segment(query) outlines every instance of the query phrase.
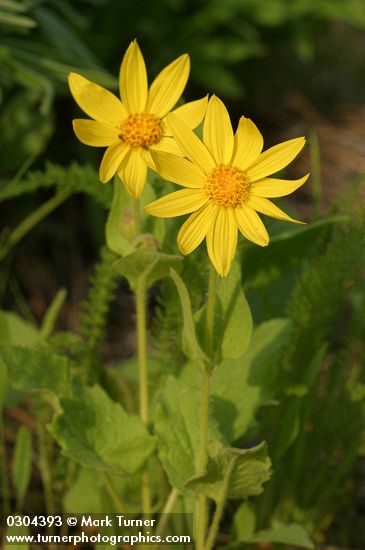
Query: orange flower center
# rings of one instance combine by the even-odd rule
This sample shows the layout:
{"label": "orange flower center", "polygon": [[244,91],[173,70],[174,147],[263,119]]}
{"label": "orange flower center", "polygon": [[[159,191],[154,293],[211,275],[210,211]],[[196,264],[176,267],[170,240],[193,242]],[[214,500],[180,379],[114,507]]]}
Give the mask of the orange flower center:
{"label": "orange flower center", "polygon": [[204,188],[210,198],[212,198],[217,204],[226,208],[234,208],[240,205],[248,199],[250,185],[247,176],[238,169],[231,165],[227,164],[227,165],[222,164],[213,169],[207,177]]}
{"label": "orange flower center", "polygon": [[121,126],[121,131],[120,138],[133,148],[147,148],[152,145],[157,143],[161,139],[162,131],[162,125],[160,119],[148,113],[139,113],[131,115],[126,119],[123,122]]}

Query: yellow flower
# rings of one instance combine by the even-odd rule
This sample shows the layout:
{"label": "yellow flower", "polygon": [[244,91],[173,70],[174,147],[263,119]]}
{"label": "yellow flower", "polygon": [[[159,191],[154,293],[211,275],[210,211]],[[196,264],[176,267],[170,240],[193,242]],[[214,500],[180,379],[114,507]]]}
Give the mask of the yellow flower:
{"label": "yellow flower", "polygon": [[[121,100],[104,88],[75,73],[69,74],[69,87],[75,100],[83,111],[93,119],[78,119],[73,121],[73,128],[79,140],[87,145],[99,147],[107,147],[100,166],[100,178],[103,183],[107,182],[117,173],[131,195],[137,198],[141,196],[147,175],[147,167],[155,168],[150,151],[166,151],[179,155],[180,151],[171,135],[165,117],[181,97],[189,76],[190,66],[189,56],[185,53],[163,69],[148,88],[147,74],[144,59],[135,39],[129,46],[123,58],[120,69],[119,84]],[[194,128],[201,122],[205,114],[207,103],[207,97],[183,105],[174,111],[176,115],[183,117],[189,127]]]}
{"label": "yellow flower", "polygon": [[152,153],[158,171],[162,177],[186,188],[172,193],[153,202],[145,207],[150,214],[166,218],[193,213],[181,227],[177,239],[181,254],[189,254],[206,238],[208,254],[217,272],[224,278],[229,273],[236,249],[238,228],[245,238],[264,247],[269,243],[268,233],[257,212],[282,220],[301,223],[291,218],[267,199],[288,195],[304,184],[308,176],[292,181],[267,177],[288,165],[303,148],[305,141],[303,137],[289,140],[263,151],[263,137],[251,119],[241,117],[234,136],[228,112],[221,100],[214,96],[209,101],[203,131],[203,144],[181,119],[172,114],[168,115],[168,124],[176,141],[187,158],[180,158],[172,154],[160,152]]}

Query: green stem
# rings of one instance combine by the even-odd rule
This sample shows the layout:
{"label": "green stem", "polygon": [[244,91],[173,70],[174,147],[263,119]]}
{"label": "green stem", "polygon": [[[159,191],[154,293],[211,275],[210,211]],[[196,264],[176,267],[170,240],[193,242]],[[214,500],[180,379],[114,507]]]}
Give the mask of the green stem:
{"label": "green stem", "polygon": [[[206,451],[208,435],[209,413],[210,382],[211,374],[206,369],[203,373],[202,392],[200,411],[200,431],[199,448],[197,464],[197,476],[203,476],[205,472],[207,456]],[[203,550],[206,532],[207,516],[207,506],[206,497],[200,493],[197,498],[196,507],[196,516],[197,520],[196,527],[196,544],[197,550]]]}
{"label": "green stem", "polygon": [[235,459],[233,458],[228,466],[223,485],[222,490],[219,501],[217,503],[212,522],[210,528],[206,544],[204,550],[212,550],[218,531],[224,507],[226,501],[229,484],[233,468],[235,463]]}
{"label": "green stem", "polygon": [[[147,321],[146,309],[147,291],[143,280],[138,284],[135,295],[136,299],[137,331],[138,364],[139,368],[139,411],[140,417],[144,425],[148,427],[149,417],[148,376],[147,353],[147,331],[146,327]],[[141,496],[143,516],[147,519],[151,516],[151,499],[149,485],[149,475],[147,466],[142,474]]]}
{"label": "green stem", "polygon": [[213,348],[214,326],[215,303],[217,280],[217,273],[212,264],[210,267],[208,292],[207,305],[206,315],[205,336],[205,345],[208,356],[212,353]]}
{"label": "green stem", "polygon": [[137,326],[137,344],[138,354],[139,376],[140,387],[139,388],[139,411],[142,422],[146,425],[148,424],[148,381],[147,358],[147,342],[146,319],[146,306],[147,294],[144,282],[138,284],[135,294],[136,302]]}
{"label": "green stem", "polygon": [[[55,514],[55,507],[52,483],[52,475],[50,465],[48,445],[47,438],[47,434],[43,424],[44,418],[37,418],[36,423],[36,427],[38,440],[39,460],[39,466],[43,487],[44,496],[47,515],[51,516]],[[53,528],[49,529],[53,532]]]}
{"label": "green stem", "polygon": [[[62,490],[63,495],[67,495],[70,490],[72,486],[73,481],[76,469],[76,463],[69,459],[67,463],[67,467],[66,474]],[[65,537],[68,533],[69,529],[69,527],[66,521],[62,523],[60,530],[60,535]]]}
{"label": "green stem", "polygon": [[60,191],[25,218],[10,234],[6,242],[0,249],[0,260],[2,260],[18,243],[30,230],[47,216],[61,204],[71,196],[72,192],[68,191]]}
{"label": "green stem", "polygon": [[103,483],[113,502],[115,506],[118,513],[119,514],[124,514],[125,512],[125,508],[121,499],[119,495],[115,489],[111,480],[110,479],[109,475],[105,472],[101,472],[101,476]]}
{"label": "green stem", "polygon": [[[212,367],[207,365],[203,372],[202,391],[200,410],[199,449],[197,461],[197,475],[200,476],[204,475],[206,467],[207,455],[206,451],[207,447],[209,418],[209,403]],[[213,348],[214,326],[215,303],[217,276],[214,267],[211,264],[210,268],[205,331],[205,348],[208,356],[212,356]],[[205,495],[198,495],[196,506],[196,516],[197,520],[196,527],[196,540],[197,550],[203,550],[206,532],[207,520],[207,501]]]}
{"label": "green stem", "polygon": [[[157,528],[155,534],[156,536],[160,536],[162,538],[166,531],[167,526],[170,519],[170,515],[175,505],[177,499],[179,495],[179,493],[174,487],[170,493],[167,500],[165,505],[160,515],[160,520]],[[157,549],[159,545],[158,544],[153,547],[153,550]]]}
{"label": "green stem", "polygon": [[0,459],[1,481],[2,493],[3,509],[5,514],[10,513],[10,500],[9,485],[7,464],[5,435],[4,424],[3,412],[0,410]]}

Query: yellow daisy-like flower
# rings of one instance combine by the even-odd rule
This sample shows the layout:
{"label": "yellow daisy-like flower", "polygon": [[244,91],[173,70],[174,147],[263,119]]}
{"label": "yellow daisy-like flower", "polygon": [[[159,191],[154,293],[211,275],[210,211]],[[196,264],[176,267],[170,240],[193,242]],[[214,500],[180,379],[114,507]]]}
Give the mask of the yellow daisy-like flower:
{"label": "yellow daisy-like flower", "polygon": [[[98,147],[107,147],[100,166],[100,178],[103,183],[107,182],[117,173],[131,195],[138,199],[143,190],[147,175],[147,168],[155,168],[150,151],[166,151],[179,155],[180,151],[172,137],[165,118],[180,98],[182,94],[189,76],[190,64],[189,56],[185,53],[163,69],[148,88],[147,74],[144,59],[135,39],[129,46],[122,60],[119,79],[120,99],[104,88],[75,73],[69,74],[69,87],[75,100],[83,111],[93,119],[77,119],[73,121],[73,128],[79,140],[87,145]],[[174,110],[175,114],[182,117],[191,129],[197,127],[204,117],[207,105],[207,97],[184,105]]]}
{"label": "yellow daisy-like flower", "polygon": [[268,199],[288,195],[304,184],[308,176],[292,181],[267,177],[286,167],[304,147],[305,139],[301,137],[283,142],[262,152],[263,140],[261,133],[250,119],[241,116],[237,130],[234,136],[227,109],[219,98],[213,96],[209,101],[203,131],[203,142],[177,117],[172,114],[168,115],[168,124],[176,141],[187,158],[182,158],[172,154],[160,152],[152,153],[158,171],[163,178],[187,188],[172,193],[153,202],[145,207],[150,214],[166,218],[193,213],[181,227],[177,238],[180,251],[184,255],[191,252],[206,238],[208,254],[217,272],[224,278],[229,273],[236,249],[238,229],[246,239],[265,247],[269,241],[268,233],[257,212],[282,220],[301,223],[291,218]]}

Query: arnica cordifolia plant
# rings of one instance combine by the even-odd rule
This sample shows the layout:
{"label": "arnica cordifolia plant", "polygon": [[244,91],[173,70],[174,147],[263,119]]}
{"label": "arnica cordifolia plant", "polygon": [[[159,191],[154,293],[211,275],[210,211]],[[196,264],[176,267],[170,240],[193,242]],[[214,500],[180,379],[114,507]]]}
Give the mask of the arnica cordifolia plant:
{"label": "arnica cordifolia plant", "polygon": [[[114,265],[119,274],[126,277],[135,296],[140,420],[149,436],[156,435],[160,447],[159,456],[172,487],[163,511],[171,511],[177,498],[187,490],[194,503],[194,529],[195,545],[198,550],[212,550],[227,498],[244,498],[261,493],[263,484],[270,476],[270,462],[264,443],[246,450],[231,448],[211,418],[212,376],[223,357],[238,357],[246,351],[252,333],[252,318],[240,284],[240,268],[238,264],[231,270],[236,250],[238,230],[249,240],[261,246],[268,245],[269,236],[258,213],[297,223],[268,199],[288,195],[304,184],[308,176],[292,181],[268,177],[287,166],[303,148],[305,141],[302,137],[286,141],[263,152],[263,137],[250,118],[241,117],[234,135],[228,111],[217,96],[188,103],[170,112],[181,96],[189,76],[189,57],[184,54],[164,69],[148,89],[145,63],[136,41],[129,46],[121,64],[120,77],[120,100],[108,91],[75,74],[69,76],[70,89],[79,106],[95,120],[73,120],[76,136],[87,145],[107,147],[100,168],[100,180],[105,183],[117,173],[134,200],[134,239],[126,244],[121,223],[123,208],[119,183],[115,184],[115,197],[107,226],[108,244],[120,257]],[[185,340],[183,351],[193,362],[200,374],[192,394],[177,380],[168,382],[157,405],[151,406],[147,328],[147,292],[158,279],[172,276],[182,305]],[[178,233],[178,246],[183,255],[191,253],[206,237],[208,254],[212,264],[209,275],[208,292],[202,322],[205,328],[196,330],[189,292],[189,281],[184,282],[177,272],[181,264],[181,257],[160,251],[161,244],[152,247],[140,236],[139,201],[147,176],[148,166],[164,178],[185,188],[156,200],[145,207],[146,213],[165,218],[191,214]],[[142,515],[147,518],[152,514],[154,498],[149,468],[146,462],[140,473],[140,503]],[[193,417],[197,419],[189,449],[183,447],[192,437],[175,439],[174,425],[186,425]],[[224,335],[221,344],[215,336],[218,303],[225,322],[219,329]],[[203,142],[193,133],[204,117]],[[173,413],[176,399],[181,399],[180,410]],[[211,499],[215,501],[214,515],[211,520]],[[193,402],[183,402],[189,394],[194,395]],[[192,458],[181,463],[182,455]],[[228,306],[234,298],[234,307]]]}
{"label": "arnica cordifolia plant", "polygon": [[[271,462],[262,432],[250,433],[260,407],[275,404],[277,393],[261,391],[262,381],[272,369],[273,357],[282,351],[289,325],[286,319],[270,319],[253,328],[252,315],[242,287],[241,264],[235,259],[238,231],[250,241],[264,247],[270,240],[259,213],[298,224],[268,199],[288,195],[304,184],[309,175],[294,181],[271,178],[297,156],[306,142],[302,137],[286,141],[263,151],[263,137],[252,121],[242,116],[234,135],[227,109],[216,95],[187,103],[170,112],[182,96],[191,67],[186,53],[162,70],[148,89],[146,66],[136,41],[131,42],[124,56],[120,71],[120,98],[75,72],[68,77],[72,95],[91,120],[73,120],[75,135],[86,145],[106,148],[100,167],[100,180],[105,183],[115,176],[114,195],[106,225],[108,252],[104,251],[84,307],[79,339],[65,337],[34,349],[10,346],[0,349],[0,377],[5,367],[17,389],[49,390],[55,398],[46,397],[39,415],[40,462],[48,516],[56,510],[48,462],[48,437],[54,437],[67,461],[63,508],[73,508],[78,485],[83,497],[75,499],[84,505],[85,496],[95,492],[98,510],[105,503],[120,514],[133,514],[146,528],[138,534],[164,537],[169,527],[176,536],[182,523],[170,517],[172,512],[188,512],[193,518],[193,526],[183,521],[196,550],[211,550],[216,547],[224,510],[235,514],[250,498],[261,494],[271,475]],[[101,347],[109,306],[118,289],[117,276],[127,280],[134,299],[136,344],[128,363],[105,365],[97,350]],[[160,362],[158,356],[165,333],[156,335],[157,345],[148,339],[149,293],[152,288],[167,313],[170,299],[163,299],[165,289],[174,305],[174,323],[168,324],[179,358],[175,362],[168,350]],[[239,548],[258,533],[260,542],[299,542],[305,549],[313,546],[299,525],[287,525],[275,530],[275,522],[239,536],[238,541],[229,540],[231,528],[224,526],[223,544]],[[169,219],[163,222],[148,214],[164,218],[189,215],[177,234],[178,247],[184,256],[194,251],[206,237],[208,254],[202,267],[198,253],[187,258],[174,253],[175,242]],[[50,335],[64,296],[62,292],[50,309],[40,335],[41,343]],[[157,173],[163,178],[185,188],[155,200]],[[192,131],[204,120],[202,141]],[[142,197],[149,167],[155,174]],[[254,388],[249,384],[251,362],[255,372]],[[239,506],[226,507],[227,500],[239,501]],[[158,189],[164,194],[165,181],[159,180]],[[110,192],[96,182],[97,191]],[[38,346],[38,334],[30,333]],[[264,360],[265,368],[255,377]],[[131,547],[125,539],[121,548]],[[198,286],[194,278],[200,269]],[[77,171],[68,179],[77,180]]]}
{"label": "arnica cordifolia plant", "polygon": [[[151,151],[166,151],[179,155],[180,151],[172,137],[166,121],[166,116],[180,99],[189,77],[190,63],[188,54],[182,55],[162,70],[148,89],[147,74],[144,59],[135,39],[128,48],[121,63],[119,79],[120,99],[104,88],[75,73],[69,74],[69,84],[72,95],[82,110],[94,120],[77,119],[73,121],[74,131],[79,140],[87,145],[98,147],[107,147],[100,166],[100,178],[103,183],[107,182],[117,173],[129,193],[136,198],[140,197],[146,180],[148,167],[154,168]],[[206,111],[207,97],[184,105],[174,110],[175,114],[181,117],[190,128],[198,127]]]}
{"label": "arnica cordifolia plant", "polygon": [[186,158],[163,152],[151,152],[159,173],[165,179],[187,188],[159,199],[145,207],[149,214],[166,218],[193,213],[181,227],[177,239],[180,251],[185,255],[191,253],[206,237],[207,249],[210,259],[218,273],[223,277],[228,276],[236,249],[238,229],[246,239],[265,247],[269,241],[268,233],[257,212],[282,220],[298,223],[303,223],[293,219],[267,199],[290,194],[306,182],[308,175],[293,181],[269,178],[273,174],[287,166],[303,148],[306,139],[300,137],[281,143],[263,152],[263,137],[251,119],[241,117],[235,136],[227,109],[219,98],[212,96],[209,102],[203,128],[203,143],[188,127],[184,121],[171,114],[167,118],[172,134]]}

